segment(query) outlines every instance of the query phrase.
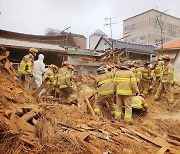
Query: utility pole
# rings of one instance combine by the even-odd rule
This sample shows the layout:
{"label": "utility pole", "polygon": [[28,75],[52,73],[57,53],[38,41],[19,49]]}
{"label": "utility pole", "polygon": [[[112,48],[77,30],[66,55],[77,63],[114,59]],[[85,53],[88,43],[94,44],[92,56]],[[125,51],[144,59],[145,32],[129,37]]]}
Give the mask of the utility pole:
{"label": "utility pole", "polygon": [[166,23],[165,22],[163,27],[162,17],[162,13],[163,14],[169,10],[166,10],[162,12],[161,11],[160,15],[156,16],[157,21],[161,31],[161,37],[160,35],[161,39],[160,38],[161,46],[161,55],[163,55],[163,47],[165,35],[163,39],[164,29]]}
{"label": "utility pole", "polygon": [[67,49],[67,45],[68,39],[67,41],[68,29],[70,29],[72,27],[70,26],[61,31],[61,33],[67,30],[66,35],[66,47]]}
{"label": "utility pole", "polygon": [[116,18],[117,17],[112,17],[110,18],[105,18],[106,22],[108,19],[109,21],[108,25],[107,23],[103,26],[110,26],[110,30],[111,34],[110,36],[112,43],[112,49],[113,51],[113,46],[112,33],[112,24],[117,24],[117,21],[116,23],[112,23],[112,19]]}

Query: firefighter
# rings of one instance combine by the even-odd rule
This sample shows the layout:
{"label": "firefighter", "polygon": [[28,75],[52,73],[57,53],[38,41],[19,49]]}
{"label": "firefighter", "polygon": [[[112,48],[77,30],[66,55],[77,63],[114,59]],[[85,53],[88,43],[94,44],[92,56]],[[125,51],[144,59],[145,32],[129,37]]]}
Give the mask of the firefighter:
{"label": "firefighter", "polygon": [[141,84],[140,86],[140,84],[142,79],[142,74],[141,69],[140,62],[136,61],[135,60],[133,64],[131,64],[131,70],[134,74],[135,75],[137,84],[139,89],[140,89]]}
{"label": "firefighter", "polygon": [[[71,65],[66,66],[68,65],[64,66],[64,68],[60,68],[65,70],[63,71],[65,72],[61,72],[62,70],[59,71],[58,74],[58,78],[57,87],[59,88],[57,88],[59,95],[59,97],[63,98],[68,99],[68,98],[73,91],[72,82],[73,84],[72,79],[72,72],[74,69],[75,68]],[[63,74],[60,74],[61,73]]]}
{"label": "firefighter", "polygon": [[102,106],[102,103],[106,103],[106,102],[108,103],[112,114],[114,113],[114,102],[112,102],[112,100],[114,93],[114,86],[113,81],[112,74],[104,69],[104,68],[101,67],[97,69],[97,71],[98,75],[96,79],[97,87],[97,93],[95,97],[94,110],[95,114],[100,115],[100,106]]}
{"label": "firefighter", "polygon": [[164,66],[164,70],[162,75],[160,79],[160,84],[158,88],[154,97],[154,101],[155,99],[156,101],[160,99],[161,94],[163,90],[164,89],[167,95],[168,103],[170,105],[172,105],[174,101],[173,96],[173,91],[172,87],[174,80],[174,69],[171,63],[170,62],[170,57],[169,55],[165,55],[163,56]]}
{"label": "firefighter", "polygon": [[143,94],[139,94],[141,95],[135,96],[132,98],[132,108],[135,109],[146,111],[147,111],[147,108],[148,106],[145,99],[145,95]]}
{"label": "firefighter", "polygon": [[148,62],[144,62],[144,67],[142,69],[142,84],[141,82],[142,86],[141,88],[142,93],[146,96],[148,93],[150,89],[150,85],[152,80],[153,80],[150,67],[149,68],[150,63]]}
{"label": "firefighter", "polygon": [[116,71],[115,77],[116,91],[115,89],[116,95],[116,102],[115,117],[116,119],[120,119],[122,114],[122,107],[124,103],[125,108],[125,112],[124,119],[127,123],[131,124],[132,118],[132,111],[131,100],[133,95],[138,95],[139,91],[136,81],[136,79],[134,73],[129,69],[130,65],[131,64],[127,61],[126,60],[117,72]]}
{"label": "firefighter", "polygon": [[47,79],[48,79],[47,83],[45,84],[47,85],[46,89],[46,93],[48,94],[52,92],[54,87],[56,86],[57,82],[57,77],[58,67],[56,65],[52,64],[48,67],[50,68],[44,73],[43,77],[43,81]]}
{"label": "firefighter", "polygon": [[18,71],[21,75],[21,77],[22,85],[25,90],[29,90],[30,82],[31,84],[31,79],[33,71],[34,65],[34,56],[35,58],[37,51],[38,53],[38,50],[34,48],[30,48],[29,50],[29,54],[25,55],[22,60],[18,69]]}
{"label": "firefighter", "polygon": [[164,68],[164,62],[160,57],[154,67],[154,81],[153,85],[155,85],[153,87],[156,93],[158,86],[159,88],[160,80],[161,75],[162,76]]}

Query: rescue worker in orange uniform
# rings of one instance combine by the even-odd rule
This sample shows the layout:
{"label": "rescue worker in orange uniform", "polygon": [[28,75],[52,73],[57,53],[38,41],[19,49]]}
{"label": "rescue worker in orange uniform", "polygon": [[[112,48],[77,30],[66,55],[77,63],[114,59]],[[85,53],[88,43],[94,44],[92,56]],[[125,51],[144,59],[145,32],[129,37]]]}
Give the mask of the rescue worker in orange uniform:
{"label": "rescue worker in orange uniform", "polygon": [[170,62],[170,57],[169,55],[165,55],[163,56],[164,66],[164,70],[162,75],[160,79],[160,81],[161,81],[159,86],[154,97],[154,101],[155,99],[156,101],[160,99],[161,94],[163,90],[164,89],[167,95],[168,103],[170,105],[172,105],[174,101],[173,94],[173,90],[172,86],[174,81],[174,69],[171,63]]}
{"label": "rescue worker in orange uniform", "polygon": [[133,95],[137,95],[139,94],[139,90],[137,85],[135,76],[133,72],[129,70],[130,64],[128,61],[125,61],[118,71],[116,72],[114,82],[115,80],[116,90],[115,88],[116,96],[116,104],[115,117],[116,119],[120,119],[122,114],[122,107],[124,104],[125,108],[124,120],[130,124],[131,124],[132,118],[132,107],[131,103],[132,101],[132,97]]}
{"label": "rescue worker in orange uniform", "polygon": [[46,88],[46,93],[49,95],[53,90],[57,83],[57,77],[58,67],[56,65],[52,64],[48,67],[50,68],[44,73],[43,77],[43,81],[45,81],[47,78],[48,80],[46,84],[47,85]]}
{"label": "rescue worker in orange uniform", "polygon": [[148,93],[150,89],[150,86],[151,82],[153,79],[150,67],[149,68],[150,63],[148,62],[144,62],[144,66],[141,71],[142,73],[142,84],[141,82],[142,86],[141,88],[142,93],[146,96]]}
{"label": "rescue worker in orange uniform", "polygon": [[104,104],[106,100],[109,104],[110,109],[112,114],[114,114],[115,106],[114,107],[114,102],[112,102],[112,100],[114,93],[114,85],[113,81],[112,74],[104,69],[104,68],[101,67],[97,69],[97,71],[98,75],[96,79],[97,87],[97,93],[95,97],[94,110],[95,114],[100,115],[100,105],[101,107],[103,102]]}
{"label": "rescue worker in orange uniform", "polygon": [[22,85],[25,90],[29,90],[30,82],[31,84],[31,79],[33,71],[34,65],[34,56],[35,58],[37,51],[38,53],[38,50],[34,48],[30,48],[29,50],[29,54],[25,55],[22,60],[18,69],[18,71],[21,75],[21,77]]}

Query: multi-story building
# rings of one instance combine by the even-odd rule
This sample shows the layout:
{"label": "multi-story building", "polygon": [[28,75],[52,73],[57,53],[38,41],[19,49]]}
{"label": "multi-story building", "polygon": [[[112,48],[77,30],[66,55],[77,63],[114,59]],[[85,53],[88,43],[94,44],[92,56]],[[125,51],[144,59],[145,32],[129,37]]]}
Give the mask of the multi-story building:
{"label": "multi-story building", "polygon": [[142,44],[151,45],[158,45],[159,47],[165,43],[166,43],[179,37],[180,37],[180,18],[176,17],[175,17],[164,12],[161,12],[157,10],[153,9],[147,11],[129,18],[124,20],[123,21],[123,35],[125,38],[124,42],[125,41],[129,42],[130,43]]}

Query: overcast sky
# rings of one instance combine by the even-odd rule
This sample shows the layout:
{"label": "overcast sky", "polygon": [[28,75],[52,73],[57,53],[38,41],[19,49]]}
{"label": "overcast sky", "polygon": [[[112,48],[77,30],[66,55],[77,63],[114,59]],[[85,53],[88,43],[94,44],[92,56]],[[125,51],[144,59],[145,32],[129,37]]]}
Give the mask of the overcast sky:
{"label": "overcast sky", "polygon": [[109,26],[103,26],[109,21],[105,21],[105,18],[114,17],[112,22],[117,22],[117,24],[112,25],[114,38],[121,38],[123,29],[123,20],[148,10],[151,9],[157,9],[160,11],[164,11],[168,9],[168,14],[175,16],[180,18],[180,0],[0,0],[0,29],[24,33],[31,34],[43,35],[46,28],[53,28],[62,30],[70,26],[72,27],[68,30],[72,32],[85,35],[87,37],[93,33],[96,29],[100,29],[108,35],[110,35],[110,30]]}

